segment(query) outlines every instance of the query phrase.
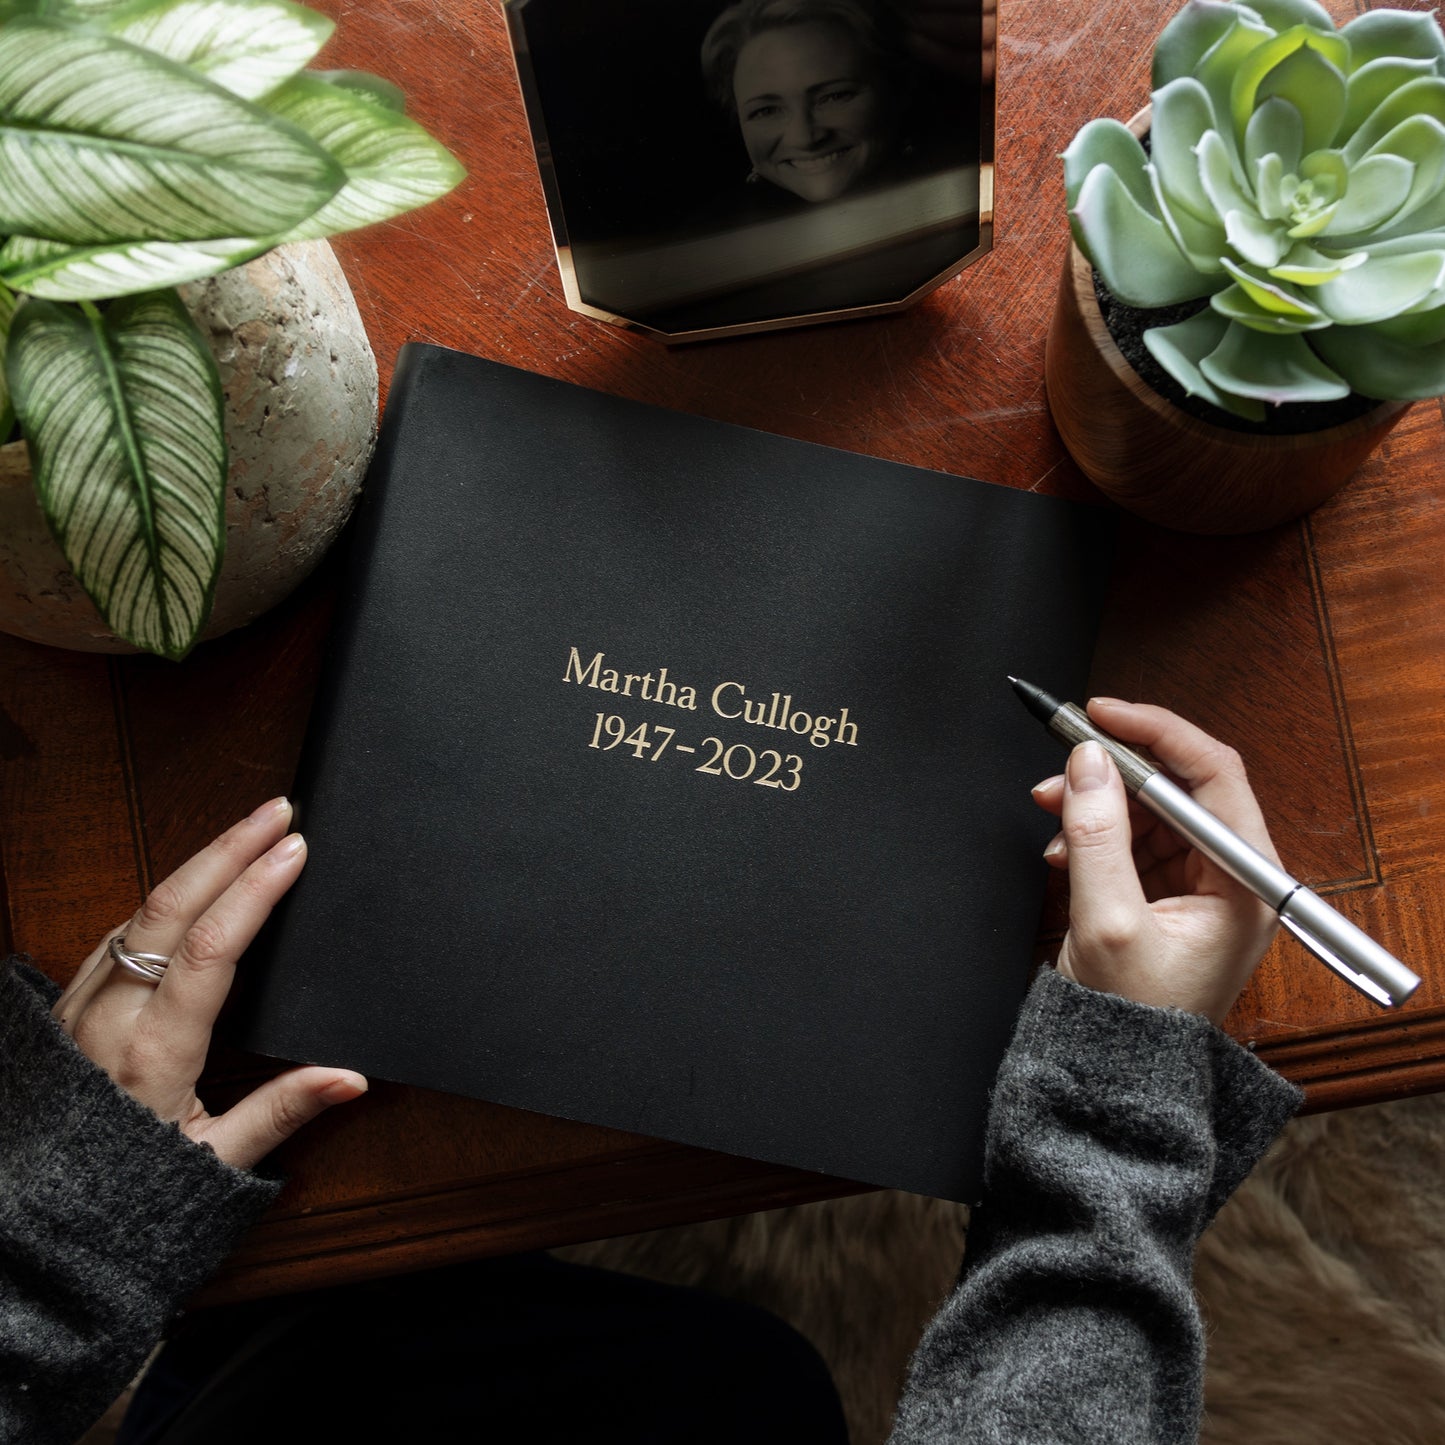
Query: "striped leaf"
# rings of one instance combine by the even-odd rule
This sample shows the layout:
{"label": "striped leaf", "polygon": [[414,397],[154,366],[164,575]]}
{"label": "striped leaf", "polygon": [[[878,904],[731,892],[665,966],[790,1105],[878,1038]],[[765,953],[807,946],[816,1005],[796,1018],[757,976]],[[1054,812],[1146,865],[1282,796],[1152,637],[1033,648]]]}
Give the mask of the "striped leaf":
{"label": "striped leaf", "polygon": [[92,304],[71,307],[29,299],[16,310],[6,362],[14,401],[29,445],[36,487],[47,521],[73,571],[114,632],[148,651],[179,660],[193,645],[209,613],[223,550],[226,465],[220,384],[213,358],[176,292],[154,292],[117,301],[103,316]]}
{"label": "striped leaf", "polygon": [[467,174],[457,161],[418,124],[350,84],[343,88],[305,73],[293,78],[264,102],[267,109],[303,130],[334,156],[345,170],[346,181],[339,191],[315,213],[287,233],[286,240],[312,239],[332,235],[390,218],[430,202],[452,190]]}
{"label": "striped leaf", "polygon": [[102,20],[126,8],[134,0],[38,0],[36,7],[41,12],[63,18],[93,21]]}
{"label": "striped leaf", "polygon": [[5,443],[13,426],[14,415],[3,363],[12,322],[17,303],[17,296],[0,283],[0,445]]}
{"label": "striped leaf", "polygon": [[334,29],[334,23],[316,12],[285,0],[163,0],[122,11],[109,22],[110,33],[180,63],[239,96],[252,100],[265,95],[301,69],[314,57]]}
{"label": "striped leaf", "polygon": [[404,92],[393,83],[368,72],[355,70],[314,70],[307,73],[313,77],[341,89],[353,91],[387,109],[403,113],[406,107]]}
{"label": "striped leaf", "polygon": [[186,241],[275,234],[295,226],[335,194],[344,175],[323,149],[297,128],[169,61],[109,35],[24,17],[0,27],[0,234],[19,234],[75,244],[139,240]]}
{"label": "striped leaf", "polygon": [[61,301],[110,298],[173,286],[208,277],[260,255],[276,243],[276,238],[253,237],[183,243],[169,242],[136,242],[77,247],[25,237],[12,237],[0,247],[0,283],[31,295]]}
{"label": "striped leaf", "polygon": [[134,4],[136,0],[0,0],[0,23],[15,17],[26,15],[49,16],[57,19],[82,23],[103,23],[108,16]]}

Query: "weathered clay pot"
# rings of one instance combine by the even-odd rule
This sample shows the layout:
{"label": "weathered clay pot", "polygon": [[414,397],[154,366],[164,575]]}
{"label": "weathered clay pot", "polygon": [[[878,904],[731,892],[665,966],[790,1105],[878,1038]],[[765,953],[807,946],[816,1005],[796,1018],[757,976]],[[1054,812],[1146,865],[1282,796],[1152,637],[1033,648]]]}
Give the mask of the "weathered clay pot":
{"label": "weathered clay pot", "polygon": [[[351,513],[375,441],[378,385],[376,364],[348,284],[328,244],[309,242],[282,248],[239,269],[182,288],[182,294],[216,355],[223,387],[230,459],[226,551],[205,639],[244,625],[282,600],[312,570]],[[134,652],[108,630],[52,540],[33,490],[24,443],[0,447],[0,629],[37,642],[89,652]]]}
{"label": "weathered clay pot", "polygon": [[[1069,454],[1094,484],[1119,505],[1152,522],[1185,532],[1223,534],[1260,530],[1304,514],[1338,491],[1408,409],[1410,402],[1384,402],[1350,422],[1303,434],[1262,436],[1213,425],[1183,413],[1141,379],[1113,341],[1097,304],[1091,264],[1071,243],[1046,344],[1045,379],[1049,408]],[[1148,107],[1130,120],[1130,129],[1141,137],[1149,127]]]}

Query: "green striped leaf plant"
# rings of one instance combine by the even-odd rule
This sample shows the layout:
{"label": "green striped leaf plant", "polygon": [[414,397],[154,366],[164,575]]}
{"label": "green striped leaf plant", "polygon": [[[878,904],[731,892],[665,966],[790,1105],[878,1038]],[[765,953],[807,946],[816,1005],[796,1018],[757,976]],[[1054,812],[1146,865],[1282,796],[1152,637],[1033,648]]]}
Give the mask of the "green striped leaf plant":
{"label": "green striped leaf plant", "polygon": [[448,151],[405,114],[399,90],[370,74],[305,69],[333,30],[332,21],[290,0],[0,0],[0,443],[18,432],[26,444],[41,508],[67,562],[113,632],[144,650],[178,660],[193,646],[207,620],[223,553],[227,452],[216,363],[175,288],[253,259],[286,242],[321,238],[388,219],[444,196],[465,174]]}
{"label": "green striped leaf plant", "polygon": [[1149,151],[1117,120],[1093,120],[1078,133],[1063,157],[1070,222],[1080,248],[1118,300],[1145,310],[1204,302],[1189,318],[1145,331],[1144,345],[1186,393],[1255,422],[1271,404],[1331,402],[1354,392],[1384,401],[1421,399],[1445,392],[1445,36],[1431,12],[1368,9],[1339,28],[1316,0],[1190,0],[1161,33],[1154,49]]}

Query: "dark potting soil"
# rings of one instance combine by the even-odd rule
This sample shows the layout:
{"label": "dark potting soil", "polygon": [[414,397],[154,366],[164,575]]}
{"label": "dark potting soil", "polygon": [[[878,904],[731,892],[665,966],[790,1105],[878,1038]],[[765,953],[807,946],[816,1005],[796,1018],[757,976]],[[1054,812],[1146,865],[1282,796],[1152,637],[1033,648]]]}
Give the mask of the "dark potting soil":
{"label": "dark potting soil", "polygon": [[1187,414],[1218,427],[1256,435],[1289,435],[1317,431],[1354,420],[1379,404],[1377,400],[1355,393],[1334,402],[1289,403],[1267,408],[1265,420],[1256,424],[1190,395],[1156,361],[1142,341],[1145,331],[1183,321],[1208,306],[1208,298],[1171,307],[1143,309],[1132,307],[1114,297],[1096,271],[1093,276],[1095,292],[1103,319],[1118,348],[1135,371],[1153,390]]}

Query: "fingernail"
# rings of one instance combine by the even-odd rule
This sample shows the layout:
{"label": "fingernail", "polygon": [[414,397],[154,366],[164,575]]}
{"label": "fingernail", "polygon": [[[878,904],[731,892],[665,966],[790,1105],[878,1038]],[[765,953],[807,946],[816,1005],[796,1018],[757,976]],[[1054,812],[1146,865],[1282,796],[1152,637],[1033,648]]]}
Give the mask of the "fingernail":
{"label": "fingernail", "polygon": [[282,796],[270,800],[259,807],[250,815],[248,820],[259,823],[269,821],[284,810],[289,810],[291,805],[288,799]]}
{"label": "fingernail", "polygon": [[278,863],[288,861],[293,858],[305,848],[305,841],[302,835],[298,833],[290,833],[269,850],[269,855],[272,860]]}
{"label": "fingernail", "polygon": [[320,1098],[329,1105],[343,1103],[356,1098],[365,1093],[369,1087],[367,1080],[358,1075],[336,1080],[321,1091]]}
{"label": "fingernail", "polygon": [[1097,789],[1108,785],[1112,765],[1103,748],[1096,742],[1086,741],[1075,748],[1070,757],[1067,776],[1072,789],[1075,793]]}
{"label": "fingernail", "polygon": [[1060,774],[1049,777],[1037,784],[1031,789],[1031,793],[1038,794],[1057,790],[1064,782],[1064,775]]}
{"label": "fingernail", "polygon": [[1054,859],[1063,855],[1066,851],[1066,843],[1061,835],[1057,835],[1046,847],[1043,855],[1045,859]]}
{"label": "fingernail", "polygon": [[1111,707],[1128,706],[1129,704],[1123,700],[1108,696],[1095,696],[1088,699],[1088,706],[1094,706]]}

